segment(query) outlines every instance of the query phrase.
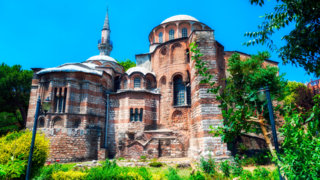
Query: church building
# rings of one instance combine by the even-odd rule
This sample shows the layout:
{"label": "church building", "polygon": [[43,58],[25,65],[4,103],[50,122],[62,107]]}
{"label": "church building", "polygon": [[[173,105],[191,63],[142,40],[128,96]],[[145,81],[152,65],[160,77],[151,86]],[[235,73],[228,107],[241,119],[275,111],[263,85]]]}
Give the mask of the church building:
{"label": "church building", "polygon": [[[50,110],[38,118],[38,127],[50,140],[50,156],[48,161],[53,161],[58,159],[63,162],[99,159],[122,157],[139,159],[141,155],[149,158],[170,157],[182,157],[197,158],[211,154],[216,158],[224,159],[230,156],[227,145],[221,141],[221,137],[214,137],[209,132],[211,127],[223,126],[223,119],[219,104],[214,94],[207,92],[209,85],[199,84],[202,78],[196,74],[195,62],[191,60],[192,53],[189,48],[190,42],[196,42],[203,56],[202,58],[208,65],[209,72],[213,74],[217,85],[224,86],[226,74],[226,61],[234,51],[224,51],[224,46],[216,41],[213,29],[193,17],[186,15],[178,15],[167,18],[151,30],[148,36],[150,45],[149,52],[135,55],[137,66],[124,71],[124,69],[115,59],[110,56],[113,46],[110,40],[110,27],[107,13],[98,45],[99,55],[93,56],[79,63],[67,63],[53,68],[33,68],[34,74],[30,98],[27,122],[27,127],[32,129],[38,96],[42,101],[51,101]],[[277,66],[277,62],[267,60],[265,63]],[[238,52],[243,59],[251,55]]]}

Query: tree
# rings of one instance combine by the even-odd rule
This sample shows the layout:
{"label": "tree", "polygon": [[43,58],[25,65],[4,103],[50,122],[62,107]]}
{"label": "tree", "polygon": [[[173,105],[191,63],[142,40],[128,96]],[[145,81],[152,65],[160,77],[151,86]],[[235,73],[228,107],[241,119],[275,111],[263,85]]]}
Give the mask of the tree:
{"label": "tree", "polygon": [[122,61],[118,63],[122,66],[123,66],[125,71],[127,71],[129,68],[137,66],[136,65],[136,63],[128,59],[124,60],[126,61]]}
{"label": "tree", "polygon": [[[281,145],[283,152],[280,156],[280,166],[288,178],[289,179],[320,179],[320,137],[319,133],[320,129],[320,96],[318,95],[313,98],[314,105],[309,111],[309,113],[305,113],[301,112],[296,108],[291,108],[291,106],[286,106],[284,118],[285,122],[283,126],[279,130],[284,139]],[[309,114],[308,118],[305,118],[305,114]]]}
{"label": "tree", "polygon": [[33,77],[33,72],[29,70],[22,70],[21,66],[17,65],[9,66],[4,63],[2,63],[0,67],[0,112],[16,113],[19,112],[22,118],[18,118],[21,129],[25,127],[27,116],[27,112],[29,100],[31,85],[32,75]]}
{"label": "tree", "polygon": [[234,142],[243,134],[253,133],[257,135],[262,134],[273,157],[278,159],[273,146],[269,137],[270,123],[268,114],[267,101],[260,101],[258,93],[261,87],[268,86],[273,100],[281,101],[285,96],[285,90],[286,82],[284,80],[282,75],[278,76],[279,68],[266,65],[265,67],[263,64],[264,60],[269,58],[269,53],[265,52],[260,53],[257,55],[253,55],[249,58],[245,60],[241,60],[239,54],[235,53],[228,59],[228,70],[231,76],[226,78],[226,85],[223,89],[213,83],[209,83],[213,77],[208,71],[206,62],[202,61],[201,58],[202,54],[195,43],[191,43],[192,59],[196,61],[196,65],[195,66],[198,74],[204,78],[200,83],[208,83],[213,88],[208,91],[218,94],[215,97],[221,102],[220,106],[224,120],[224,126],[213,129],[212,133],[216,136],[221,136],[222,140],[227,143]]}
{"label": "tree", "polygon": [[[297,66],[301,66],[307,71],[311,73],[315,73],[316,76],[320,76],[320,4],[320,0],[277,0],[278,4],[274,8],[273,12],[264,15],[264,22],[258,26],[258,31],[245,33],[246,36],[254,39],[244,43],[246,46],[257,44],[267,45],[271,50],[275,50],[279,53],[279,57],[282,59],[284,64],[291,63]],[[276,31],[288,26],[293,23],[295,26],[291,32],[283,37],[287,44],[279,48],[276,47],[272,40],[272,36]],[[264,6],[264,0],[250,0],[251,4],[255,4],[260,6]]]}
{"label": "tree", "polygon": [[[239,55],[235,53],[231,57],[228,64],[230,75],[227,79],[225,88],[223,89],[213,83],[210,83],[213,76],[207,71],[207,64],[201,60],[202,54],[195,44],[191,42],[192,59],[196,62],[195,66],[199,75],[203,77],[202,83],[209,83],[211,86],[210,92],[216,93],[216,97],[221,103],[220,107],[222,111],[224,120],[224,126],[215,129],[211,132],[216,136],[221,136],[224,142],[233,142],[240,135],[244,133],[251,133],[260,134],[262,133],[275,162],[280,166],[281,174],[285,174],[288,179],[320,179],[320,134],[320,95],[315,96],[313,100],[314,106],[306,112],[302,112],[299,108],[294,107],[285,103],[282,107],[279,105],[275,108],[281,110],[284,114],[284,125],[278,129],[284,139],[281,145],[282,153],[277,155],[275,152],[270,140],[268,131],[270,126],[269,119],[267,115],[268,110],[265,106],[266,104],[258,100],[259,96],[257,94],[258,88],[265,85],[269,86],[272,99],[281,102],[287,94],[286,82],[283,80],[282,76],[278,76],[278,68],[269,66],[263,67],[262,64],[264,59],[268,57],[266,53],[261,53],[241,62]],[[305,88],[299,84],[292,83],[292,91],[301,87]]]}
{"label": "tree", "polygon": [[311,90],[307,86],[302,83],[300,83],[292,81],[288,81],[286,88],[286,91],[287,95],[284,100],[285,105],[289,106],[298,107],[299,107],[300,112],[306,112],[310,110],[314,105],[314,103],[312,99],[314,96]]}

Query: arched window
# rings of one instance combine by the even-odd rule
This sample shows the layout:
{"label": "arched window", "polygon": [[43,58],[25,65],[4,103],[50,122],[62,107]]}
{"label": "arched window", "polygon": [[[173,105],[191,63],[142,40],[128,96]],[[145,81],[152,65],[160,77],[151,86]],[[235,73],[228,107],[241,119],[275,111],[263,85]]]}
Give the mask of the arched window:
{"label": "arched window", "polygon": [[163,41],[163,33],[161,31],[159,34],[159,43],[162,43]]}
{"label": "arched window", "polygon": [[150,90],[151,88],[152,90],[152,84],[150,79],[146,79],[146,89]]}
{"label": "arched window", "polygon": [[53,128],[60,128],[64,126],[63,124],[64,124],[63,120],[59,117],[55,117],[53,121]]}
{"label": "arched window", "polygon": [[134,88],[140,88],[141,86],[141,79],[139,77],[135,77],[137,78],[134,78]]}
{"label": "arched window", "polygon": [[169,31],[169,40],[173,40],[174,38],[174,31],[175,30],[171,29]]}
{"label": "arched window", "polygon": [[187,32],[187,28],[182,28],[182,37],[187,37],[188,36]]}
{"label": "arched window", "polygon": [[127,79],[124,79],[123,84],[123,89],[127,89]]}
{"label": "arched window", "polygon": [[179,76],[174,77],[173,82],[174,80],[174,105],[177,106],[185,105],[185,89],[186,89],[184,84],[182,80],[182,78],[179,74]]}

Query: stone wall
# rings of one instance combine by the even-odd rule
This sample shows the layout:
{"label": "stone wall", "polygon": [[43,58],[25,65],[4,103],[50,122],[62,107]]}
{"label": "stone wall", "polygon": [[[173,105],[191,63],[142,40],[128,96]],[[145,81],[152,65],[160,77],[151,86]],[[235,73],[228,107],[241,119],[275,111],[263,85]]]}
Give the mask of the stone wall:
{"label": "stone wall", "polygon": [[[227,145],[221,141],[221,137],[212,137],[212,134],[209,134],[210,126],[216,127],[223,125],[223,119],[220,108],[218,107],[220,103],[215,99],[215,95],[207,92],[209,86],[205,84],[199,84],[202,78],[196,74],[195,63],[194,61],[190,62],[191,70],[191,92],[192,96],[191,117],[191,127],[190,131],[191,133],[189,151],[189,157],[195,157],[206,156],[212,153],[214,157],[219,158],[228,157]],[[196,42],[202,54],[202,60],[208,63],[208,72],[214,75],[213,81],[215,81],[217,86],[221,84],[221,80],[224,76],[223,71],[223,47],[216,43],[213,35],[213,31],[207,30],[209,31],[194,31],[189,40],[191,42]]]}

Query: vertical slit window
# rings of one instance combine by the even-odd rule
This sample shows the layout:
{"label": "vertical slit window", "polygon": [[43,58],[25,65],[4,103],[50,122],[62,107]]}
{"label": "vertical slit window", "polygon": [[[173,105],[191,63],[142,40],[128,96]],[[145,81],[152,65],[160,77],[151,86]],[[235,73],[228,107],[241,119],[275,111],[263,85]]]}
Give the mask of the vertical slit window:
{"label": "vertical slit window", "polygon": [[54,108],[53,112],[57,112],[58,99],[57,92],[57,88],[55,88],[54,91]]}
{"label": "vertical slit window", "polygon": [[58,97],[59,101],[58,112],[61,113],[62,111],[62,102],[63,104],[62,100],[63,102],[62,92],[62,88],[59,88],[59,99]]}
{"label": "vertical slit window", "polygon": [[67,88],[65,88],[64,91],[64,95],[63,100],[64,98],[63,105],[63,112],[65,112],[66,106],[66,102],[67,92]]}
{"label": "vertical slit window", "polygon": [[134,88],[140,88],[141,86],[141,80],[138,76],[137,78],[134,78]]}
{"label": "vertical slit window", "polygon": [[187,37],[188,36],[187,32],[187,28],[182,28],[182,37]]}
{"label": "vertical slit window", "polygon": [[140,112],[139,117],[140,122],[142,122],[143,118],[143,108],[140,108]]}
{"label": "vertical slit window", "polygon": [[124,79],[123,84],[123,89],[127,89],[127,79]]}
{"label": "vertical slit window", "polygon": [[138,112],[138,108],[136,108],[135,111],[135,115],[134,116],[135,120],[133,121],[138,121],[138,114],[139,116]]}
{"label": "vertical slit window", "polygon": [[130,108],[130,122],[134,121],[134,117],[133,108]]}
{"label": "vertical slit window", "polygon": [[152,89],[152,84],[150,80],[151,79],[146,79],[146,87],[148,90]]}
{"label": "vertical slit window", "polygon": [[169,40],[173,40],[174,38],[174,31],[175,30],[171,29],[169,31]]}
{"label": "vertical slit window", "polygon": [[159,39],[159,43],[162,43],[163,41],[163,34],[164,33],[160,32],[158,37]]}

